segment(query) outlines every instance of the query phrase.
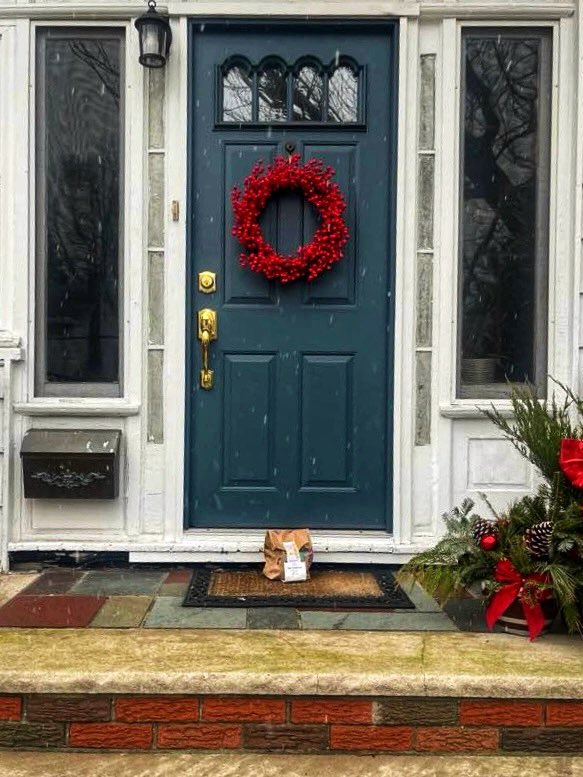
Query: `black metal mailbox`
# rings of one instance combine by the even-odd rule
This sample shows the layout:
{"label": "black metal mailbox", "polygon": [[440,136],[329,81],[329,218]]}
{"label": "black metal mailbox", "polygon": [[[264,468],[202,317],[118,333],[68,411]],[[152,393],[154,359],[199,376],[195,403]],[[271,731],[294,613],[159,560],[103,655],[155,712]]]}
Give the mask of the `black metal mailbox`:
{"label": "black metal mailbox", "polygon": [[112,499],[118,496],[121,430],[76,430],[34,429],[25,434],[21,449],[23,467],[24,495],[28,498],[75,499]]}

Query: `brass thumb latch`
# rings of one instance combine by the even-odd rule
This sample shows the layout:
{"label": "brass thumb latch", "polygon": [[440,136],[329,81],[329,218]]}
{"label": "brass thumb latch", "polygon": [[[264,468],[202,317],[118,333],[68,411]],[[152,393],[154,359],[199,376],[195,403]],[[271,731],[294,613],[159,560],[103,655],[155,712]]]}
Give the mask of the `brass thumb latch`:
{"label": "brass thumb latch", "polygon": [[202,389],[209,390],[213,388],[214,372],[208,367],[209,357],[209,346],[212,341],[217,339],[217,312],[211,309],[206,308],[198,311],[198,338],[201,342],[202,356],[202,368],[200,372],[200,385]]}

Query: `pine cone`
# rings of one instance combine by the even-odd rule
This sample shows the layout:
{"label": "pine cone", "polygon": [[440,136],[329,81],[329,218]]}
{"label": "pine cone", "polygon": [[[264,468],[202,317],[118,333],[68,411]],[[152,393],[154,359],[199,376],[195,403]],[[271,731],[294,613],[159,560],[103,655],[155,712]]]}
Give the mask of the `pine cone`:
{"label": "pine cone", "polygon": [[474,541],[479,545],[480,541],[485,535],[492,534],[496,533],[494,525],[491,522],[481,518],[479,518],[472,524],[472,533]]}
{"label": "pine cone", "polygon": [[524,536],[524,542],[525,546],[532,556],[540,558],[548,555],[550,547],[554,526],[552,521],[545,521],[534,525],[526,530]]}

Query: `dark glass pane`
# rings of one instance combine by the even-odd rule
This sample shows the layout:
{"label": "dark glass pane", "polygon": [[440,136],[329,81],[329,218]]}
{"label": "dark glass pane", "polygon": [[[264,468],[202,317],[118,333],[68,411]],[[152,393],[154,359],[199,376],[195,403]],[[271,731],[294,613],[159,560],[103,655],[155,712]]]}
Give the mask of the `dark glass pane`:
{"label": "dark glass pane", "polygon": [[259,121],[264,122],[272,122],[285,121],[287,117],[287,83],[286,76],[283,70],[277,66],[273,66],[264,68],[259,74],[258,81],[258,97]]}
{"label": "dark glass pane", "polygon": [[228,122],[236,122],[240,123],[252,121],[252,85],[251,77],[245,69],[239,66],[231,66],[223,76],[223,121]]}
{"label": "dark glass pane", "polygon": [[294,119],[301,121],[322,121],[323,117],[323,85],[322,76],[314,67],[304,66],[299,71],[294,77],[293,83],[294,87],[293,94],[293,109]]}
{"label": "dark glass pane", "polygon": [[540,175],[538,151],[541,133],[546,131],[539,114],[541,51],[541,38],[467,36],[465,40],[465,72],[463,153],[461,355],[461,384],[497,384],[508,379],[512,381],[534,380],[536,277],[537,181]]}
{"label": "dark glass pane", "polygon": [[43,113],[39,117],[39,132],[45,134],[38,153],[44,181],[44,213],[39,213],[45,233],[46,265],[46,379],[50,382],[117,382],[119,377],[119,309],[118,301],[120,218],[120,76],[121,41],[110,38],[52,38],[47,35],[44,51]]}
{"label": "dark glass pane", "polygon": [[357,76],[349,66],[341,66],[336,68],[330,77],[329,82],[328,117],[330,121],[341,123],[357,122],[358,118],[358,80]]}

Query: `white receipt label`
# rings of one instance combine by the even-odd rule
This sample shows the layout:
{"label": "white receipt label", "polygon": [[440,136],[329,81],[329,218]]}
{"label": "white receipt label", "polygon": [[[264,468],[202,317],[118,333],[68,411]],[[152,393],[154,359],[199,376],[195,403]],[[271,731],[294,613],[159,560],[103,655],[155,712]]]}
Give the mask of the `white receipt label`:
{"label": "white receipt label", "polygon": [[284,562],[284,582],[298,582],[307,580],[307,570],[305,562],[296,563],[290,563]]}

